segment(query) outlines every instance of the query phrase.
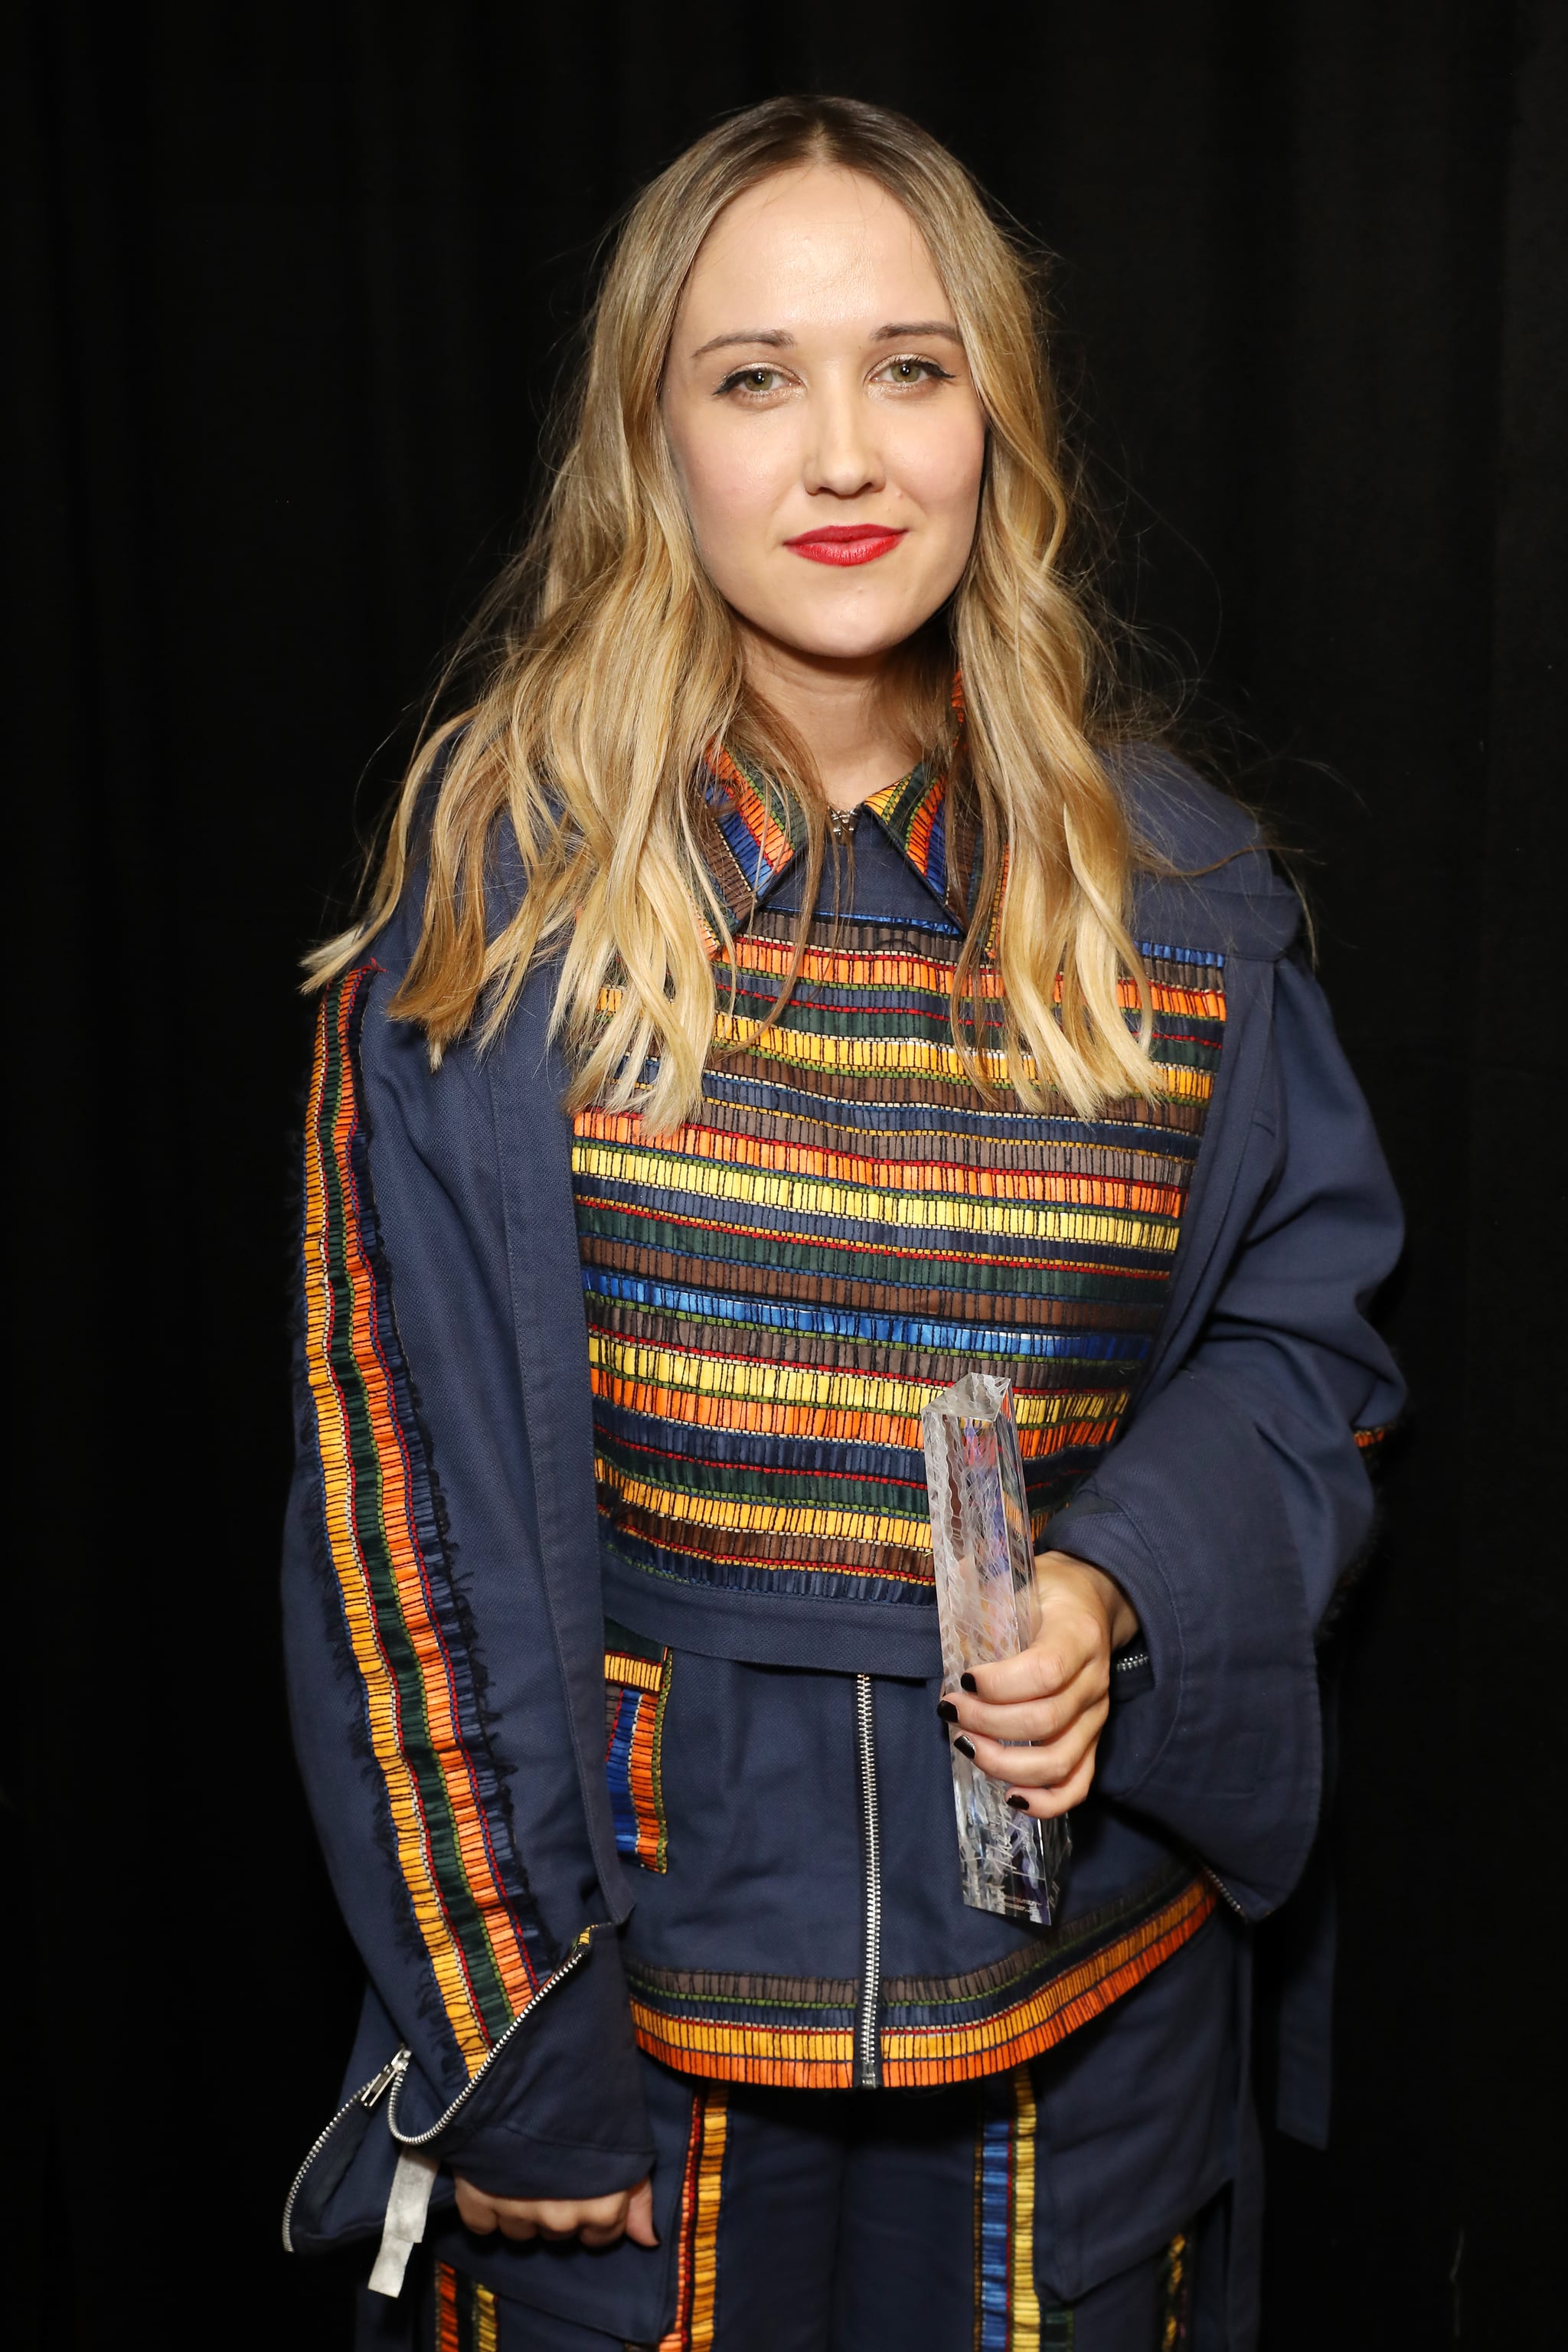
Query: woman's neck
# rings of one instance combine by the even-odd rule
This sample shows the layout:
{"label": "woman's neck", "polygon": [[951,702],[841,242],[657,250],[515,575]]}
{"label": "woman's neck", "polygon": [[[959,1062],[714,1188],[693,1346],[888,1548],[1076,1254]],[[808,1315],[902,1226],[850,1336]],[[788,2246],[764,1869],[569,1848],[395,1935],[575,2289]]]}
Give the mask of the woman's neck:
{"label": "woman's neck", "polygon": [[887,692],[890,658],[887,654],[840,661],[816,657],[747,633],[746,672],[758,691],[810,750],[829,806],[849,810],[906,772],[919,751],[895,716]]}

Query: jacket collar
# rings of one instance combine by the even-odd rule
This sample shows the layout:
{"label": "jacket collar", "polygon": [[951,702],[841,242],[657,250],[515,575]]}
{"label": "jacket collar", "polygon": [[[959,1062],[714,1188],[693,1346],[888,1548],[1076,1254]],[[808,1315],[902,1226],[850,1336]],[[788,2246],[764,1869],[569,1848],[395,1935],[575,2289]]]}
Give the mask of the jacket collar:
{"label": "jacket collar", "polygon": [[[701,779],[703,807],[701,846],[710,878],[735,931],[742,929],[806,844],[805,814],[762,772],[717,747],[708,754]],[[969,829],[953,826],[954,802],[946,776],[924,762],[861,803],[947,914],[963,922],[967,914],[973,843],[950,841],[950,834]],[[710,923],[707,927],[710,953],[717,956],[721,946]]]}

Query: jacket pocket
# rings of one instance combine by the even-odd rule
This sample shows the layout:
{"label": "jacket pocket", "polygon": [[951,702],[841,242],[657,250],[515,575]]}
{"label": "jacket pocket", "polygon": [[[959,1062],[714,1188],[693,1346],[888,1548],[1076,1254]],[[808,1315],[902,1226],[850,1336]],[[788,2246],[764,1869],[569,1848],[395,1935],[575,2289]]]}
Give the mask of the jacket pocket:
{"label": "jacket pocket", "polygon": [[668,1835],[661,1781],[663,1720],[672,1674],[672,1652],[608,1619],[605,1623],[605,1770],[618,1853],[625,1858],[658,1873],[668,1869]]}

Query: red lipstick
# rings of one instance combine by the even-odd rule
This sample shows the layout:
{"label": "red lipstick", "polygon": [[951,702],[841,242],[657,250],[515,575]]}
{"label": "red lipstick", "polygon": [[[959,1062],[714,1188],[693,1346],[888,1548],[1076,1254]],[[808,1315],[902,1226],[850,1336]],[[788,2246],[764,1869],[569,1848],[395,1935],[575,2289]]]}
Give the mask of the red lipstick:
{"label": "red lipstick", "polygon": [[793,551],[812,561],[841,567],[867,563],[890,551],[905,535],[904,530],[871,525],[826,526],[799,535],[784,542]]}

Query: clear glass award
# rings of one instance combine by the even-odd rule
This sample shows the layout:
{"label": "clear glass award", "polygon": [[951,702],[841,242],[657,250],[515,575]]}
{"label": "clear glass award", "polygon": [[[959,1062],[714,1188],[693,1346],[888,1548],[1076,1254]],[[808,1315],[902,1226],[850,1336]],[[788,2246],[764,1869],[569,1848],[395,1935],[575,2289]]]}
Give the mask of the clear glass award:
{"label": "clear glass award", "polygon": [[[1033,1546],[1010,1381],[973,1372],[942,1392],[924,1408],[922,1423],[945,1695],[958,1690],[963,1674],[1027,1648],[1037,1627]],[[1046,1822],[1008,1808],[1005,1784],[990,1778],[951,1745],[957,1730],[949,1732],[963,1901],[972,1907],[1040,1925],[1050,1925],[1071,1840],[1065,1818]]]}

